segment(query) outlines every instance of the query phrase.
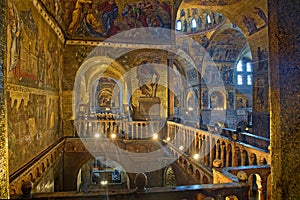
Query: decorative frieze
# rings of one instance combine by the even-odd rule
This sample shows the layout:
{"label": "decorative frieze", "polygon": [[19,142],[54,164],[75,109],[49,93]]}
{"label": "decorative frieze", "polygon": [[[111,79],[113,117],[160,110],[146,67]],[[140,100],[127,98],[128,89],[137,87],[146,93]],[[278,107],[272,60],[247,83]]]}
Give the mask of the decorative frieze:
{"label": "decorative frieze", "polygon": [[57,35],[59,39],[60,39],[62,43],[63,41],[64,43],[65,39],[63,32],[60,28],[60,27],[55,20],[51,17],[49,15],[45,9],[39,2],[38,0],[33,0],[33,3],[35,7],[40,14],[45,20],[54,31]]}

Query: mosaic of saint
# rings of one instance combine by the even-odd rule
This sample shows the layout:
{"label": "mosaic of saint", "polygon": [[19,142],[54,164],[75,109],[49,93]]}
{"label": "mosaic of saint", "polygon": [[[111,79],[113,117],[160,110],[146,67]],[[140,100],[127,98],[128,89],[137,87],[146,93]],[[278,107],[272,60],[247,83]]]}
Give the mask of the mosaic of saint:
{"label": "mosaic of saint", "polygon": [[66,24],[67,33],[73,37],[88,37],[105,38],[113,35],[121,31],[128,30],[135,28],[146,27],[152,27],[171,28],[171,5],[167,2],[161,2],[157,0],[149,1],[141,1],[130,3],[122,2],[118,2],[114,0],[107,0],[103,1],[99,0],[78,0],[73,2],[73,5],[69,5],[70,10],[65,14],[71,19],[68,24]]}

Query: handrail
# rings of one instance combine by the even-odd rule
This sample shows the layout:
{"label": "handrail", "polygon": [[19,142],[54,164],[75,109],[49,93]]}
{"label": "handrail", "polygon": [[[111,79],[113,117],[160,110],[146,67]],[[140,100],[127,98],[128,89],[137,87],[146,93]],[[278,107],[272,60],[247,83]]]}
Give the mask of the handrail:
{"label": "handrail", "polygon": [[[257,164],[261,165],[265,164],[270,163],[269,155],[268,151],[239,141],[235,137],[234,139],[230,139],[226,137],[221,134],[215,133],[210,133],[206,131],[174,122],[167,121],[167,125],[168,131],[167,136],[171,138],[180,137],[188,138],[193,137],[193,141],[189,149],[188,148],[189,153],[198,152],[202,158],[202,162],[211,167],[215,159],[221,159],[223,163],[223,166],[234,166],[253,165]],[[238,154],[241,158],[241,160],[238,159]]]}
{"label": "handrail", "polygon": [[[232,182],[233,183],[219,184],[214,184],[192,185],[186,186],[164,187],[160,187],[148,188],[143,192],[138,192],[134,189],[127,189],[117,190],[103,189],[97,192],[88,192],[84,193],[80,192],[66,192],[44,193],[33,194],[33,199],[70,199],[68,198],[77,199],[103,199],[103,198],[112,200],[119,199],[138,199],[151,200],[172,199],[176,200],[187,199],[196,199],[199,195],[204,198],[205,197],[210,197],[216,199],[224,199],[227,197],[234,195],[240,200],[247,199],[249,186],[248,184],[239,182],[240,183]],[[16,199],[20,198],[20,195],[11,195],[11,199]]]}
{"label": "handrail", "polygon": [[11,174],[9,176],[9,181],[10,183],[14,181],[17,178],[23,173],[29,169],[33,165],[43,157],[48,154],[51,150],[56,149],[54,148],[58,146],[63,142],[64,142],[66,137],[63,137],[61,138],[51,145],[49,146],[43,151],[28,162],[26,163],[17,170]]}
{"label": "handrail", "polygon": [[144,121],[129,121],[126,119],[79,119],[74,122],[76,127],[78,136],[84,138],[88,138],[97,137],[96,134],[102,134],[108,138],[114,133],[116,137],[126,139],[143,139],[152,137],[152,134],[160,131],[164,127],[164,122],[160,120]]}

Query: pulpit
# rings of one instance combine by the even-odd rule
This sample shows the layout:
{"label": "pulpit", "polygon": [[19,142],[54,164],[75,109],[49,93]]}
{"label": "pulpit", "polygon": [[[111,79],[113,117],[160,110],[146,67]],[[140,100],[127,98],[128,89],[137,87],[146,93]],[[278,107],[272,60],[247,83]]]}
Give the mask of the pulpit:
{"label": "pulpit", "polygon": [[138,101],[139,105],[139,116],[140,120],[142,120],[156,119],[160,118],[160,98],[156,97],[140,97]]}

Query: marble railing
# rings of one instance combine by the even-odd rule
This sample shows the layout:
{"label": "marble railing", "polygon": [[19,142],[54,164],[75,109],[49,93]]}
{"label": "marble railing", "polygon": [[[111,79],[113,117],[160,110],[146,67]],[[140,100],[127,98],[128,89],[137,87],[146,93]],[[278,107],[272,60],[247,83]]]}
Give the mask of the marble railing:
{"label": "marble railing", "polygon": [[[128,139],[125,141],[145,139],[152,137],[154,133],[158,133],[160,138],[164,141],[165,145],[170,144],[167,149],[177,159],[177,163],[190,175],[197,179],[200,183],[206,185],[196,186],[187,186],[167,188],[152,188],[142,195],[144,199],[150,199],[156,197],[155,199],[164,199],[169,198],[176,199],[177,197],[174,193],[178,192],[178,197],[184,193],[202,199],[206,197],[212,197],[216,199],[225,199],[225,197],[230,197],[235,196],[239,199],[244,199],[244,195],[248,195],[249,184],[244,183],[240,184],[238,181],[238,171],[245,171],[249,179],[244,181],[252,184],[254,180],[258,179],[256,174],[260,175],[262,183],[259,193],[264,196],[268,193],[266,183],[269,177],[268,173],[261,174],[259,170],[270,164],[269,153],[267,151],[245,143],[237,139],[236,135],[226,136],[218,131],[213,132],[209,132],[177,123],[168,121],[166,124],[161,121],[127,121],[123,119],[83,119],[76,121],[77,131],[78,136],[93,139],[98,133],[100,137],[104,136],[112,139],[113,133],[117,139]],[[41,167],[35,168],[33,173],[24,173],[22,180],[36,181],[35,177],[40,177],[49,160],[52,162],[52,158],[47,158],[40,161]],[[80,198],[87,194],[67,193],[46,194],[51,199],[62,199],[68,196],[76,198]],[[110,199],[115,199],[114,194],[124,195],[131,198],[136,197],[135,190],[129,190],[124,193],[124,191],[113,191]],[[212,170],[216,169],[214,163],[217,159],[219,163],[218,169],[214,171],[219,173],[219,177],[227,177],[227,182],[214,182],[215,176]],[[20,194],[20,183],[11,187],[11,194]],[[96,194],[94,193],[88,195],[91,199],[102,196],[101,192]],[[42,198],[44,194],[37,194],[34,198]],[[56,154],[62,150],[54,150]],[[223,183],[214,185],[209,183]],[[225,175],[230,173],[232,177]],[[42,162],[46,159],[46,164]],[[66,151],[67,146],[63,147]],[[257,179],[250,178],[255,176]],[[194,156],[198,153],[198,157]],[[19,176],[18,180],[21,180]]]}
{"label": "marble railing", "polygon": [[[207,166],[211,168],[215,159],[221,159],[223,167],[240,166],[259,165],[270,164],[270,156],[268,150],[250,144],[244,139],[246,136],[232,130],[224,129],[217,127],[209,127],[208,131],[203,130],[174,122],[167,121],[166,125],[164,121],[129,121],[125,119],[80,119],[75,121],[75,125],[77,130],[76,136],[83,138],[91,138],[104,137],[113,139],[116,138],[131,140],[145,139],[152,138],[154,134],[157,134],[158,138],[171,141],[174,146],[178,148],[181,146],[185,149],[181,151],[192,157],[196,154],[200,161]],[[255,140],[255,137],[251,137],[251,140]],[[257,138],[257,140],[261,140],[261,138]]]}
{"label": "marble railing", "polygon": [[242,175],[246,180],[249,185],[249,189],[248,196],[249,199],[257,199],[262,200],[267,199],[271,199],[271,172],[270,165],[254,166],[231,167],[227,167],[223,168],[216,165],[213,169],[213,179],[214,179],[213,183],[216,184],[232,182],[234,182],[238,180],[237,176],[241,176],[241,171],[243,172]]}
{"label": "marble railing", "polygon": [[[54,168],[58,166],[57,165],[62,158],[63,151],[64,151],[65,140],[66,139],[62,138],[46,149],[29,162],[23,166],[19,166],[21,167],[15,172],[9,176],[10,187],[10,194],[20,194],[21,192],[22,183],[25,181],[29,181],[33,183],[36,187],[37,189],[37,185],[45,185],[47,184],[42,182],[45,180],[42,180],[45,175],[46,174]],[[40,190],[36,190],[34,191],[38,191]],[[43,189],[42,187],[41,190]]]}
{"label": "marble railing", "polygon": [[244,143],[238,140],[233,135],[233,139],[229,139],[218,132],[209,132],[198,129],[173,122],[167,121],[167,133],[166,137],[170,139],[167,140],[175,140],[181,142],[181,144],[176,144],[177,147],[181,145],[185,148],[184,152],[192,157],[196,154],[201,163],[205,164],[206,166],[213,167],[213,161],[217,159],[221,160],[221,167],[241,166],[260,165],[270,164],[270,155],[267,150],[261,149],[257,147]]}
{"label": "marble railing", "polygon": [[144,139],[152,137],[154,133],[160,132],[165,127],[165,122],[157,120],[155,121],[130,121],[122,119],[81,119],[75,121],[75,126],[77,131],[76,136],[86,138],[104,136],[108,138],[114,137],[112,138],[135,139]]}
{"label": "marble railing", "polygon": [[[213,185],[215,184],[194,185],[186,186],[167,187],[147,188],[143,191],[137,191],[137,189],[131,189],[115,190],[103,189],[97,192],[90,192],[86,193],[80,192],[67,192],[45,193],[35,194],[23,196],[30,196],[26,199],[49,199],[47,200],[56,199],[75,199],[79,200],[84,199],[104,199],[108,199],[115,200],[119,199],[134,200],[138,199],[149,200],[164,200],[169,199],[176,200],[191,199],[189,200],[198,199],[213,199],[217,200],[230,199],[232,198],[242,200],[247,199],[249,185],[245,183],[241,182],[234,182],[230,183]],[[22,198],[22,195],[11,195],[11,199],[17,199]]]}
{"label": "marble railing", "polygon": [[218,134],[222,136],[226,137],[230,140],[238,141],[247,144],[266,150],[267,150],[270,144],[270,139],[252,134],[251,133],[243,132],[227,128],[223,128],[209,125],[207,126],[208,132],[209,132],[213,134]]}

